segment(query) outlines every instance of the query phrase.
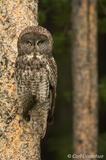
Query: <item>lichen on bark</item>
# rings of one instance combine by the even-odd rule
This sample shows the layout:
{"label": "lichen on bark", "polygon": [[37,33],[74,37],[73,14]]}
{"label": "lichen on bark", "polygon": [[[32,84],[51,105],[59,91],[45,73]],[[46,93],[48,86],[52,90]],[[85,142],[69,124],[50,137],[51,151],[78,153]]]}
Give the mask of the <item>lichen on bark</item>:
{"label": "lichen on bark", "polygon": [[[35,160],[40,160],[40,141],[42,132],[42,126],[41,126],[40,130],[38,125],[37,127],[37,121],[36,124],[36,130],[33,130],[33,122],[28,123],[24,121],[22,121],[21,114],[22,110],[16,94],[16,84],[14,78],[14,70],[15,62],[17,54],[17,41],[18,37],[22,30],[28,26],[34,25],[38,25],[37,19],[38,15],[38,2],[34,0],[9,0],[3,1],[5,0],[0,0],[0,159],[5,160],[24,160],[28,159]],[[42,114],[43,119],[44,117],[44,125],[47,117],[46,113]]]}

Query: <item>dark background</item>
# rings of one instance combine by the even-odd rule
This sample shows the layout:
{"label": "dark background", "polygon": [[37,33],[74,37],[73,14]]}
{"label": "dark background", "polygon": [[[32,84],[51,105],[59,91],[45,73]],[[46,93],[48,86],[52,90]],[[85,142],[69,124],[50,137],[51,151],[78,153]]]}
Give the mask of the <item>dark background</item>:
{"label": "dark background", "polygon": [[[58,69],[58,75],[57,96],[55,112],[55,120],[53,125],[52,126],[48,126],[48,128],[46,136],[42,142],[42,160],[68,160],[67,155],[73,153],[72,140],[72,127],[73,125],[72,120],[73,116],[72,107],[72,91],[71,86],[72,82],[71,73],[71,42],[72,42],[71,38],[72,34],[71,21],[71,1],[69,0],[40,0],[39,3],[39,25],[43,25],[42,26],[47,28],[52,34],[53,35],[54,43],[53,53],[57,63]],[[97,9],[98,13],[98,74],[99,72],[98,77],[99,82],[98,86],[99,90],[99,104],[98,108],[99,114],[98,113],[99,122],[98,127],[99,125],[99,137],[98,142],[99,140],[98,154],[104,154],[104,160],[106,160],[106,16],[99,4],[98,5]],[[102,4],[103,4],[105,11],[106,9],[106,0],[102,0]]]}

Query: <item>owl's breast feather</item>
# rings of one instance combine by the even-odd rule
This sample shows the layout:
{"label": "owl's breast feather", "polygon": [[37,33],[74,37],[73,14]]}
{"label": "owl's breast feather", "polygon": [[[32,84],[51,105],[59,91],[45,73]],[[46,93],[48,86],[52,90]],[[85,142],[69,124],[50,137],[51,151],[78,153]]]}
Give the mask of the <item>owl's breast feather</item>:
{"label": "owl's breast feather", "polygon": [[43,55],[37,54],[36,57],[38,59],[41,61],[43,59]]}

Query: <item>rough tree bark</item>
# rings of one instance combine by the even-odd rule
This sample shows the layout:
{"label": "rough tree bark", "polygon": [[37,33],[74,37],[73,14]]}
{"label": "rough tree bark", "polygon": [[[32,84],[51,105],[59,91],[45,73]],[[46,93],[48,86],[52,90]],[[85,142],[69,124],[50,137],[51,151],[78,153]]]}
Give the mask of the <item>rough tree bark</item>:
{"label": "rough tree bark", "polygon": [[[16,86],[14,78],[14,68],[17,52],[17,39],[22,30],[28,26],[35,25],[37,25],[37,19],[38,7],[37,0],[0,0],[0,159],[5,160],[24,160],[28,159],[33,160],[40,160],[40,140],[41,136],[44,132],[43,129],[43,125],[45,125],[45,121],[47,117],[47,115],[42,113],[41,114],[37,113],[36,114],[38,118],[35,124],[31,121],[27,123],[22,121],[22,117],[21,115],[22,111],[22,107],[20,106],[20,102],[18,102],[18,100],[16,92]],[[40,121],[41,115],[44,119],[44,123],[43,121],[40,127],[38,121]],[[33,125],[37,125],[36,126],[36,131],[33,130]]]}
{"label": "rough tree bark", "polygon": [[[73,132],[74,136],[74,152],[78,154],[82,154],[95,155],[97,154],[97,144],[98,130],[97,126],[98,122],[97,117],[97,103],[98,99],[97,82],[97,15],[96,6],[97,0],[72,0],[72,16],[73,42],[72,63],[73,86],[73,100],[74,116],[73,120],[74,124]],[[89,158],[85,157],[84,160],[91,159],[93,158]]]}

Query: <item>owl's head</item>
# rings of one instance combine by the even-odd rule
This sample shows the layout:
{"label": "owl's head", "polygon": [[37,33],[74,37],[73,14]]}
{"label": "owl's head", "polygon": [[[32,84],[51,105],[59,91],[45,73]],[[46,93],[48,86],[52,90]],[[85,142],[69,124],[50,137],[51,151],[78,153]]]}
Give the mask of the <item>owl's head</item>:
{"label": "owl's head", "polygon": [[40,55],[50,56],[52,52],[53,40],[51,35],[49,31],[46,29],[40,26],[32,26],[28,27],[23,30],[19,36],[17,44],[18,50],[18,54],[21,55],[26,54],[30,55],[31,54],[36,54],[34,55],[39,54]]}

